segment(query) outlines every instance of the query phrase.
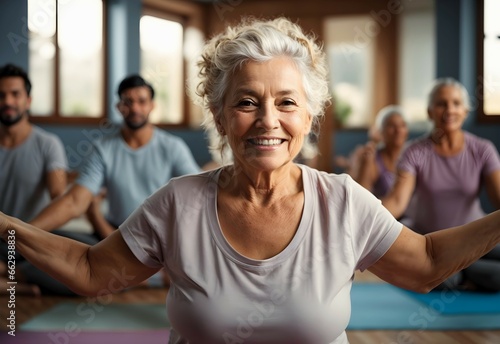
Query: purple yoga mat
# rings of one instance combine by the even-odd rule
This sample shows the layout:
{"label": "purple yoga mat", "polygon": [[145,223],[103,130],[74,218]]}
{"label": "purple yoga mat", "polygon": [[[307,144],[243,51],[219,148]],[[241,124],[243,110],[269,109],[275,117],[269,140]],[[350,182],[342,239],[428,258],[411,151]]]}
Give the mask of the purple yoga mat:
{"label": "purple yoga mat", "polygon": [[129,344],[168,344],[169,332],[167,329],[157,330],[133,331],[82,331],[73,334],[69,328],[68,331],[49,331],[45,332],[35,331],[16,331],[15,336],[11,336],[6,332],[0,332],[0,343],[5,344],[108,344],[112,343]]}

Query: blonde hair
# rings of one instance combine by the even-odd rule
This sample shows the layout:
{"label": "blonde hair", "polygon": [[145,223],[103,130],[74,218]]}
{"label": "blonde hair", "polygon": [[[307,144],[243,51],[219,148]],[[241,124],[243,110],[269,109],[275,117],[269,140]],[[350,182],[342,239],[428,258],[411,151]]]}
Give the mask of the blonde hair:
{"label": "blonde hair", "polygon": [[[296,65],[303,75],[303,84],[307,99],[307,110],[312,119],[312,133],[318,135],[320,119],[324,114],[325,108],[330,100],[328,85],[328,71],[325,55],[321,48],[315,41],[315,37],[311,35],[306,35],[298,25],[285,18],[280,17],[272,20],[260,20],[253,18],[246,18],[237,26],[229,27],[222,33],[212,38],[205,46],[198,64],[199,70],[197,87],[191,95],[196,103],[202,106],[205,118],[203,124],[211,143],[211,150],[219,153],[223,161],[230,158],[230,151],[225,137],[221,136],[215,128],[216,120],[222,115],[223,101],[229,84],[229,80],[235,71],[248,61],[264,62],[276,57],[289,57]],[[307,137],[301,152],[306,154],[312,150],[316,151],[314,145]],[[213,154],[213,158],[217,161],[218,157]]]}

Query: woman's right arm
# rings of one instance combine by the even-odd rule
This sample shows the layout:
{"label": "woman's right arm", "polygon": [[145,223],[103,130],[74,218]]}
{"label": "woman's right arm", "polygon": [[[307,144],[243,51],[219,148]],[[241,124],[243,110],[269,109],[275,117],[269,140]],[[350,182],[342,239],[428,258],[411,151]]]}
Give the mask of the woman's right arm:
{"label": "woman's right arm", "polygon": [[130,250],[119,231],[115,231],[112,235],[92,247],[76,241],[44,231],[0,212],[0,236],[8,243],[14,243],[17,250],[30,262],[67,286],[77,294],[89,296],[101,295],[115,292],[136,285],[155,273],[160,269],[149,267],[140,262]]}
{"label": "woman's right arm", "polygon": [[391,189],[386,196],[381,199],[382,203],[389,211],[395,218],[399,218],[403,215],[407,208],[412,196],[416,183],[416,177],[412,174],[406,171],[398,170],[397,172],[395,181]]}

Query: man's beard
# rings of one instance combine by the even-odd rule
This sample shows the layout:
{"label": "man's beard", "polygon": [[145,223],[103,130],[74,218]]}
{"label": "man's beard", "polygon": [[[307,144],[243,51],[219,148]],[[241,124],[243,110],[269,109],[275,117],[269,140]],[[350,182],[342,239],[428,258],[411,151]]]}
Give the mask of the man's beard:
{"label": "man's beard", "polygon": [[17,116],[11,117],[13,116],[9,116],[3,115],[5,108],[1,108],[3,109],[0,109],[0,123],[5,126],[8,127],[12,126],[20,122],[26,112],[24,113],[18,113]]}
{"label": "man's beard", "polygon": [[125,118],[124,121],[127,127],[132,130],[137,130],[145,126],[148,122],[148,118],[147,118],[140,122],[133,122]]}

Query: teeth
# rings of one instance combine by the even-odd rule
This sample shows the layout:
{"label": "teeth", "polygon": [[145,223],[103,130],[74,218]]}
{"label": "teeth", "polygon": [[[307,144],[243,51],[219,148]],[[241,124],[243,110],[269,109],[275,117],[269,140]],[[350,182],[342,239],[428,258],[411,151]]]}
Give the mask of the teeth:
{"label": "teeth", "polygon": [[257,145],[261,145],[268,146],[277,145],[281,144],[281,140],[279,139],[256,139],[252,140],[252,142]]}

